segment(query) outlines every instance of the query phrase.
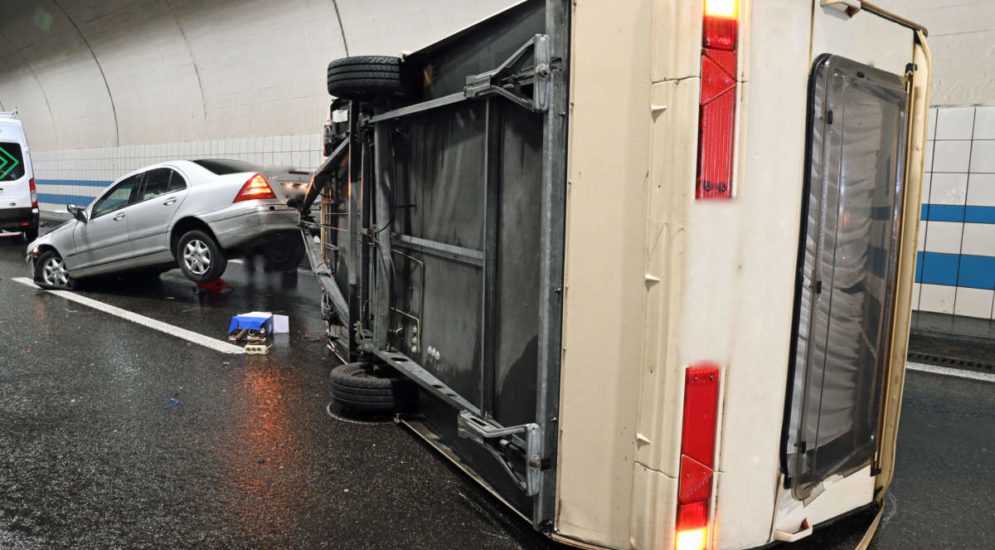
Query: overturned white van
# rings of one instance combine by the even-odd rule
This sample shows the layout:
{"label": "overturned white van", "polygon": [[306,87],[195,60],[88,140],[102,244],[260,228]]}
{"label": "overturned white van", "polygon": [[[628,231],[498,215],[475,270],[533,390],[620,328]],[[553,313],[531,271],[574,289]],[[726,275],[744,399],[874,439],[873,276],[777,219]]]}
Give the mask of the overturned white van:
{"label": "overturned white van", "polygon": [[[579,547],[650,549],[748,548],[804,538],[817,526],[854,511],[879,506],[891,480],[903,383],[921,187],[930,66],[924,28],[861,0],[652,0],[625,2],[535,0],[514,7],[403,58],[348,58],[331,63],[327,80],[343,125],[327,161],[312,182],[304,207],[321,197],[323,214],[310,228],[321,233],[322,248],[310,254],[326,290],[325,311],[337,352],[355,364],[340,373],[332,389],[347,406],[399,407],[399,419],[548,536]],[[412,381],[420,389],[417,404],[403,401],[404,385],[389,377]]]}

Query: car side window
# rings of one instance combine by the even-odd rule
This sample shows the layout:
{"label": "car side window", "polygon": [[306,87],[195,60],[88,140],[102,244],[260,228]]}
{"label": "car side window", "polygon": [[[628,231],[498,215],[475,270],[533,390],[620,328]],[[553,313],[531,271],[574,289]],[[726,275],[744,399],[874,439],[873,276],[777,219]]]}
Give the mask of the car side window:
{"label": "car side window", "polygon": [[141,181],[142,174],[137,174],[123,180],[113,187],[111,191],[105,195],[94,205],[92,218],[96,218],[123,208],[136,202],[135,191]]}
{"label": "car side window", "polygon": [[168,192],[172,192],[179,191],[186,189],[187,184],[183,176],[174,170],[171,170],[171,174],[168,187]]}
{"label": "car side window", "polygon": [[139,202],[144,201],[169,192],[169,185],[172,171],[168,168],[158,168],[146,172]]}

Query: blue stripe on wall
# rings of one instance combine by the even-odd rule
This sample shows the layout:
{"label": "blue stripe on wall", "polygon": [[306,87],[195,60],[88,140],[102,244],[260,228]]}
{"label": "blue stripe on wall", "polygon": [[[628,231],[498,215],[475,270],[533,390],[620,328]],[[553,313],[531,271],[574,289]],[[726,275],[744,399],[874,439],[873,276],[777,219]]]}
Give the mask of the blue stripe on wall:
{"label": "blue stripe on wall", "polygon": [[995,207],[981,206],[945,205],[937,204],[923,204],[921,211],[921,219],[931,221],[956,222],[980,223],[995,224]]}
{"label": "blue stripe on wall", "polygon": [[915,281],[921,283],[991,290],[995,289],[995,257],[925,252],[918,252]]}
{"label": "blue stripe on wall", "polygon": [[37,196],[39,202],[57,204],[75,204],[81,206],[87,206],[96,198],[92,196],[85,196],[65,194],[47,193],[38,193]]}
{"label": "blue stripe on wall", "polygon": [[918,261],[916,277],[916,282],[931,284],[950,286],[956,286],[958,277],[958,264],[960,256],[956,254],[952,254],[925,252],[920,252],[918,256]]}
{"label": "blue stripe on wall", "polygon": [[965,221],[969,223],[974,223],[995,224],[995,207],[966,206]]}
{"label": "blue stripe on wall", "polygon": [[36,181],[38,185],[69,185],[93,187],[106,187],[113,183],[112,181],[95,180],[58,180],[40,179]]}
{"label": "blue stripe on wall", "polygon": [[995,257],[961,255],[958,279],[958,286],[990,290],[995,289]]}

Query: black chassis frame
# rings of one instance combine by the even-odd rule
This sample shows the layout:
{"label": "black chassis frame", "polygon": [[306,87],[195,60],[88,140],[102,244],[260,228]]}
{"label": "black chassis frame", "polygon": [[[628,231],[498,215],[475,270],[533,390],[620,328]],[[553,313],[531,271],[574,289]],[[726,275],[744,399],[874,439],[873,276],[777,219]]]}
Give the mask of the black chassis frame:
{"label": "black chassis frame", "polygon": [[[393,106],[356,101],[348,102],[348,133],[318,170],[306,194],[302,211],[308,211],[320,192],[339,184],[341,205],[348,209],[320,222],[305,222],[303,231],[312,267],[322,284],[331,322],[347,327],[348,335],[333,340],[349,360],[372,360],[388,366],[419,384],[426,399],[455,414],[455,435],[451,425],[442,429],[411,414],[398,417],[541,531],[551,532],[554,519],[558,431],[565,226],[570,2],[566,0],[532,0],[513,7],[406,57],[407,64],[427,68],[437,52],[460,52],[472,58],[475,51],[494,49],[478,37],[514,40],[515,33],[495,34],[541,16],[542,31],[534,34],[491,70],[454,76],[466,79],[459,90],[443,94],[427,87],[419,101]],[[539,226],[538,339],[535,379],[535,420],[505,427],[490,414],[494,393],[495,312],[497,267],[499,149],[498,102],[505,102],[542,117]],[[390,233],[388,223],[377,219],[376,213],[392,212],[384,168],[385,150],[389,150],[384,129],[393,122],[413,116],[423,116],[469,102],[484,102],[484,220],[483,251],[409,235]],[[477,406],[402,351],[388,347],[391,306],[391,257],[402,251],[413,251],[481,269],[482,274],[479,388],[482,406]],[[322,251],[310,244],[314,230],[334,230],[333,243],[322,242]],[[335,175],[347,163],[348,178]]]}

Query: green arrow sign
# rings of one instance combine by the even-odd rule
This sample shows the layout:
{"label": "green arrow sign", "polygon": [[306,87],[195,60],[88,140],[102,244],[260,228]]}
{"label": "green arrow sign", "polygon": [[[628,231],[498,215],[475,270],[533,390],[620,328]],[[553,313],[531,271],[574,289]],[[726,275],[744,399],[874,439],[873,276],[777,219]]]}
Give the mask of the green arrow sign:
{"label": "green arrow sign", "polygon": [[[4,179],[20,162],[7,151],[4,148],[0,147],[0,180]],[[7,166],[9,162],[9,167]]]}

